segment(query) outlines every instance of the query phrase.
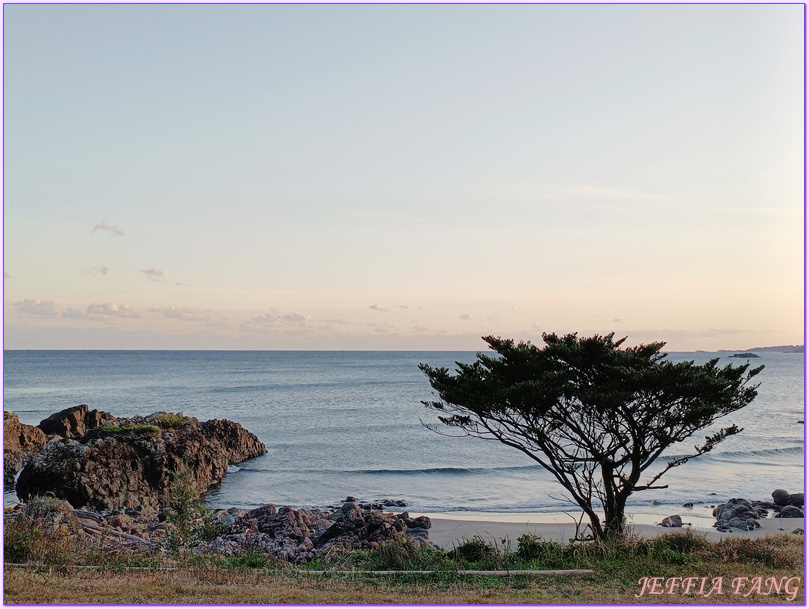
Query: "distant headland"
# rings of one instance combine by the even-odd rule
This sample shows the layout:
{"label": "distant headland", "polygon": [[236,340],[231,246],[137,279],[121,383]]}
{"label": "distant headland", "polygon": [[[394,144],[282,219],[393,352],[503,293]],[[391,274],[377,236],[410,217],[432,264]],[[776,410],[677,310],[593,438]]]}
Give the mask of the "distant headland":
{"label": "distant headland", "polygon": [[[804,353],[804,345],[781,345],[783,346],[757,347],[742,350],[740,351],[749,352],[767,352],[790,353]],[[716,352],[737,352],[741,350],[726,349],[721,349]]]}

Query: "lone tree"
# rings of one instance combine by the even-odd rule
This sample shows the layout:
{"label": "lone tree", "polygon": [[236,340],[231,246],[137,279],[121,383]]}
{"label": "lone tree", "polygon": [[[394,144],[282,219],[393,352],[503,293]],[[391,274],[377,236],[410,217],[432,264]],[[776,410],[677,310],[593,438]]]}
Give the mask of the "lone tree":
{"label": "lone tree", "polygon": [[[550,472],[588,516],[595,536],[604,539],[623,535],[625,505],[632,492],[667,487],[653,485],[670,469],[708,452],[727,437],[743,431],[734,424],[721,429],[694,448],[696,453],[669,461],[658,473],[650,474],[646,472],[667,448],[710,426],[715,420],[744,407],[754,399],[758,385],[748,384],[764,367],[748,370],[748,365],[718,367],[716,358],[701,366],[693,362],[671,363],[661,351],[664,341],[630,348],[620,348],[625,339],[613,341],[614,333],[581,339],[574,335],[542,334],[546,347],[489,336],[483,338],[499,356],[478,355],[475,364],[457,363],[458,371],[453,377],[446,368],[433,368],[423,363],[419,367],[427,376],[441,401],[424,401],[424,405],[439,412],[438,420],[468,436],[497,440],[519,450]],[[600,503],[604,516],[603,524],[594,502]],[[642,475],[649,476],[644,484],[639,484]]]}

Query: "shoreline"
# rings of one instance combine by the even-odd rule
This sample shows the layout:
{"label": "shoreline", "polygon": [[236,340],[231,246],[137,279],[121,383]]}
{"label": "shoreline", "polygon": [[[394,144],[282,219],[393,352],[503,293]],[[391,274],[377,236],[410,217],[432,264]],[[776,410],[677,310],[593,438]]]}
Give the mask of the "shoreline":
{"label": "shoreline", "polygon": [[[512,550],[516,549],[517,539],[524,534],[534,534],[546,540],[565,544],[576,535],[576,525],[569,515],[562,513],[526,513],[520,514],[486,513],[427,513],[413,512],[410,517],[427,516],[431,521],[428,540],[445,549],[451,549],[476,536],[500,548],[510,543]],[[699,535],[704,535],[708,541],[717,541],[731,537],[756,538],[782,534],[791,534],[796,528],[804,529],[804,518],[767,518],[758,520],[761,528],[751,531],[718,532],[711,524],[716,521],[712,517],[709,524],[705,525],[705,518],[699,518],[701,522],[677,528],[666,528],[651,522],[647,514],[628,515],[630,535],[648,539],[667,534],[683,533],[690,530]],[[586,518],[582,523],[582,527],[589,522]]]}

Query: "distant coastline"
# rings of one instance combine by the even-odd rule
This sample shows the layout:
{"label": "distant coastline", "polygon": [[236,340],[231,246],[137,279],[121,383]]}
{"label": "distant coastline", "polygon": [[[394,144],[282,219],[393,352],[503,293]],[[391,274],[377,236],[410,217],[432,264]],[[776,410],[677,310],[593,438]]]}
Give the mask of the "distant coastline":
{"label": "distant coastline", "polygon": [[804,345],[783,345],[781,346],[761,347],[757,347],[739,350],[725,349],[716,350],[718,352],[766,352],[789,353],[804,353]]}

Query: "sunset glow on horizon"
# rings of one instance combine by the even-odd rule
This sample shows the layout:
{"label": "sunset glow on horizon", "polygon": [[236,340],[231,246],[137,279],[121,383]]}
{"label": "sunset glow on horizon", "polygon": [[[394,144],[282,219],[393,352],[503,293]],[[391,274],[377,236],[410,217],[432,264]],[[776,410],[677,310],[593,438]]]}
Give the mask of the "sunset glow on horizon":
{"label": "sunset glow on horizon", "polygon": [[282,349],[481,350],[488,334],[541,343],[542,332],[627,335],[629,344],[661,340],[673,351],[733,349],[804,343],[804,6],[792,5],[5,5],[4,10],[4,345],[6,349]]}

